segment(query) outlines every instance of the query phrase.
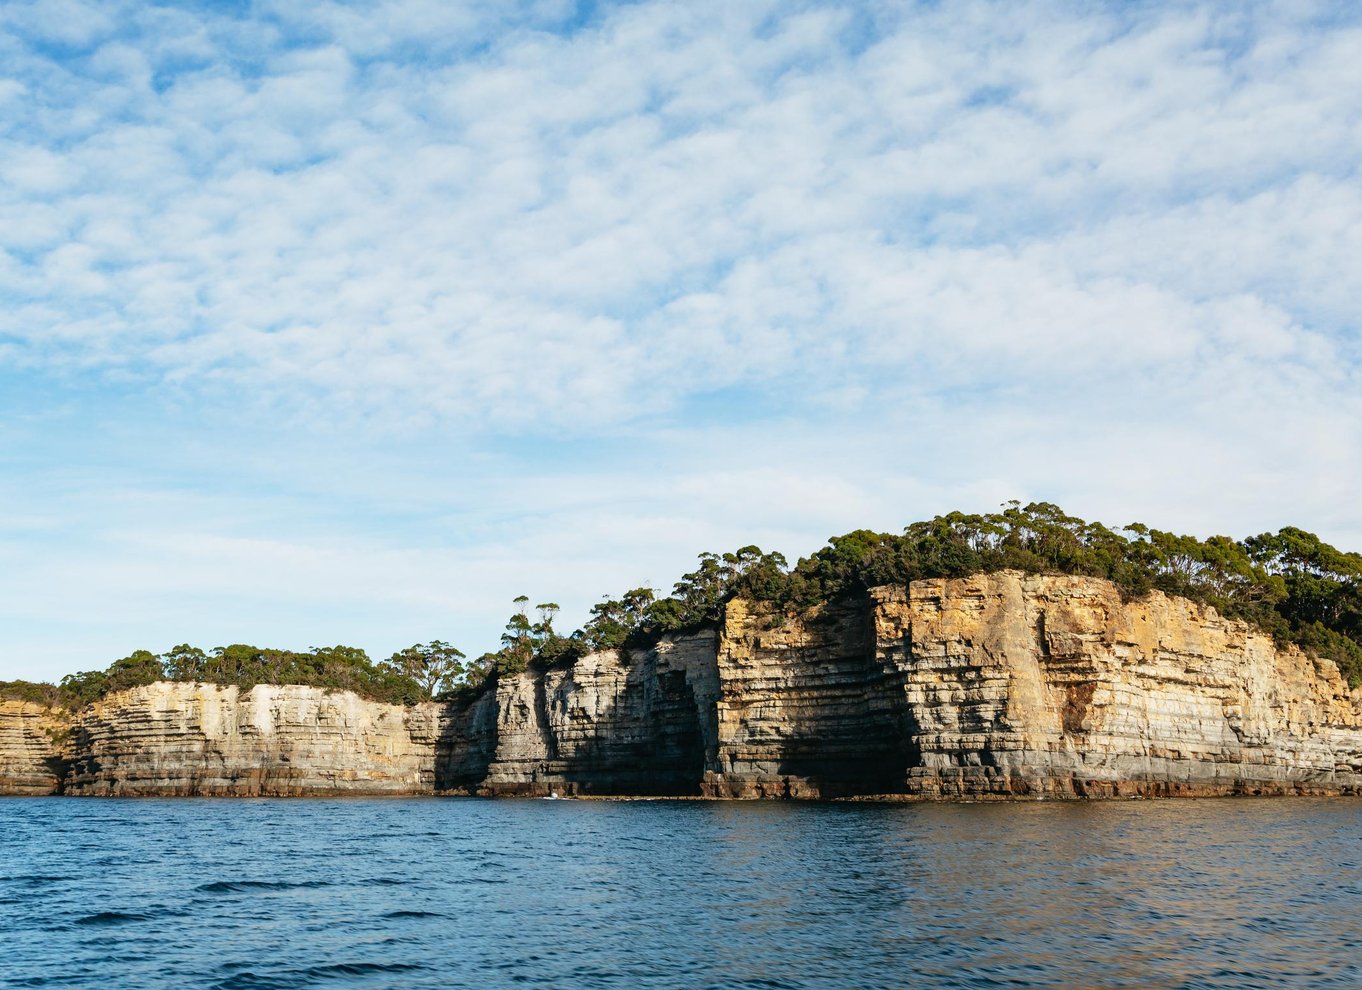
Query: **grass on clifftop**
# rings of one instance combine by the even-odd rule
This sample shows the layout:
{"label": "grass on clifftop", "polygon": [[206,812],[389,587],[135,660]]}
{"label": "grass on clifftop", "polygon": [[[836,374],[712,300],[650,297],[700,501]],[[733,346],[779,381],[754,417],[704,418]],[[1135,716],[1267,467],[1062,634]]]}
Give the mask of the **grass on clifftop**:
{"label": "grass on clifftop", "polygon": [[682,576],[670,595],[659,597],[653,589],[640,587],[595,605],[586,626],[565,637],[552,627],[558,605],[539,604],[532,619],[527,598],[518,598],[499,650],[465,663],[463,653],[446,643],[418,644],[376,664],[361,649],[339,646],[300,652],[235,645],[204,652],[185,644],[159,655],[141,650],[105,669],[68,676],[58,685],[0,681],[0,696],[77,708],[110,692],[165,679],[231,684],[294,683],[354,691],[371,699],[402,704],[430,697],[468,694],[496,673],[514,673],[529,665],[567,662],[591,650],[646,645],[665,633],[716,626],[726,602],[741,595],[789,611],[860,595],[872,587],[1011,569],[1029,573],[1083,575],[1111,580],[1130,598],[1156,590],[1211,605],[1224,616],[1251,621],[1278,639],[1335,661],[1353,686],[1362,683],[1362,555],[1340,551],[1308,532],[1292,527],[1239,540],[1217,535],[1204,540],[1132,524],[1117,530],[1069,516],[1052,503],[1010,503],[994,514],[953,513],[909,525],[901,535],[859,530],[831,539],[825,547],[790,567],[783,556],[751,545],[729,553],[701,553],[696,570]]}

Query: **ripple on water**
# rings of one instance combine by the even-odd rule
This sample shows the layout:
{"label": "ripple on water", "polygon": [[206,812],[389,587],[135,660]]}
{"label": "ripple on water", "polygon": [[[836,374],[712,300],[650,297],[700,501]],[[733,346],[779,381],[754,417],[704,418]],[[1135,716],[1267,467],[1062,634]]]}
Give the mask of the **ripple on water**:
{"label": "ripple on water", "polygon": [[78,878],[69,876],[59,875],[48,876],[44,875],[35,875],[33,876],[18,876],[1,880],[0,883],[10,883],[22,886],[37,887],[74,880]]}
{"label": "ripple on water", "polygon": [[38,799],[0,803],[0,910],[1,984],[20,986],[179,988],[387,987],[420,990],[459,986],[692,990],[703,987],[844,990],[901,987],[1245,988],[1362,986],[1362,807],[1351,801],[1188,801],[1133,804],[892,807],[782,804],[421,801],[81,802]]}
{"label": "ripple on water", "polygon": [[79,926],[102,927],[149,921],[153,918],[154,914],[144,913],[109,911],[104,911],[82,917],[72,923]]}
{"label": "ripple on water", "polygon": [[[349,962],[282,970],[272,973],[258,973],[249,970],[236,973],[214,984],[217,990],[285,990],[334,984],[365,985],[376,982],[373,978],[388,974],[409,974],[429,969],[422,964]],[[401,985],[385,982],[377,985]]]}
{"label": "ripple on water", "polygon": [[298,889],[311,889],[330,886],[330,881],[314,880],[298,882],[276,881],[242,880],[225,881],[225,880],[203,884],[195,888],[198,892],[209,893],[247,893],[267,891],[278,891]]}

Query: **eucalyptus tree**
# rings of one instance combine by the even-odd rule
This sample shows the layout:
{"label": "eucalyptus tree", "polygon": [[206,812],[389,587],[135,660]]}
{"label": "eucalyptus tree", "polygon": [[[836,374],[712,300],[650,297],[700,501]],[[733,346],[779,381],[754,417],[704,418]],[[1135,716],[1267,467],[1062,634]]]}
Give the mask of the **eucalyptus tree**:
{"label": "eucalyptus tree", "polygon": [[443,691],[453,687],[466,675],[465,654],[447,642],[436,640],[426,644],[416,644],[396,653],[381,665],[388,671],[411,680],[420,686],[425,698],[432,699]]}

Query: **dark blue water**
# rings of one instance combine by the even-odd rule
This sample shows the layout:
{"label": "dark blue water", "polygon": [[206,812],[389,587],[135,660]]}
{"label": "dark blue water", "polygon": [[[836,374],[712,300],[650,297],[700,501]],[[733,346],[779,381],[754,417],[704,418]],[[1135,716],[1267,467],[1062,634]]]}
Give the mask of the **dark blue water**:
{"label": "dark blue water", "polygon": [[1245,800],[986,806],[899,806],[654,802],[420,800],[332,801],[14,799],[0,802],[0,986],[105,988],[498,987],[626,988],[1161,987],[1362,986],[1362,803],[1353,801]]}

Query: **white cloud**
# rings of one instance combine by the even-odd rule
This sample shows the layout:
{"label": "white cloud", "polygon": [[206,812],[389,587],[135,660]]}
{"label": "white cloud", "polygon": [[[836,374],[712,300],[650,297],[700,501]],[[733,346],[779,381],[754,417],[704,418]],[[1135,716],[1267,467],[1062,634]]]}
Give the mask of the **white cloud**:
{"label": "white cloud", "polygon": [[[82,608],[113,623],[161,607],[207,622],[213,596],[236,596],[239,617],[272,614],[268,601],[292,602],[319,627],[330,604],[358,615],[360,601],[390,603],[368,626],[434,623],[432,608],[472,612],[540,573],[547,590],[670,581],[697,549],[757,539],[796,555],[832,532],[865,524],[891,528],[956,502],[1071,497],[1070,510],[1208,530],[1314,525],[1337,539],[1359,538],[1350,495],[1362,486],[1359,314],[1350,272],[1362,254],[1360,27],[1327,7],[1221,9],[1213,4],[1067,9],[1049,5],[608,4],[586,25],[565,30],[570,4],[337,3],[258,5],[249,15],[147,6],[8,5],[0,15],[0,384],[24,379],[80,390],[91,418],[117,422],[129,395],[185,420],[165,438],[153,413],[135,435],[108,441],[129,488],[156,494],[203,484],[180,459],[195,457],[198,432],[224,431],[221,456],[242,466],[221,496],[235,507],[257,504],[233,486],[276,488],[305,506],[337,498],[297,474],[332,444],[354,477],[389,471],[392,497],[423,487],[421,510],[372,502],[305,539],[291,508],[279,518],[165,519],[150,510],[119,516],[33,568],[33,544],[7,535],[9,562],[33,580],[8,586],[25,608],[42,611],[69,570]],[[458,553],[427,547],[422,527],[439,504],[476,535]],[[105,519],[111,505],[62,487],[54,504]],[[43,500],[17,489],[7,497],[13,519],[41,518]],[[243,437],[275,432],[272,460],[242,451]],[[431,480],[422,457],[460,458]],[[529,519],[514,540],[488,519]],[[296,629],[280,604],[271,635]],[[386,443],[408,452],[375,468]]]}

